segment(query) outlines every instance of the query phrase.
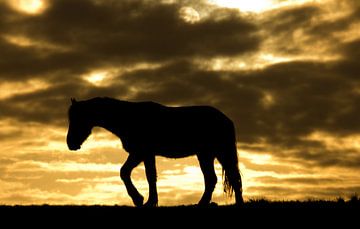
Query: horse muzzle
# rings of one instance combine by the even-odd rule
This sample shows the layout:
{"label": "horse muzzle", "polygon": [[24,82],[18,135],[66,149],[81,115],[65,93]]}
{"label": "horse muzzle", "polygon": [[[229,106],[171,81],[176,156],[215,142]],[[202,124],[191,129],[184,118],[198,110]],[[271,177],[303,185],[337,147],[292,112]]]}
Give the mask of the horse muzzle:
{"label": "horse muzzle", "polygon": [[68,148],[73,151],[79,150],[81,148],[80,145],[68,145]]}

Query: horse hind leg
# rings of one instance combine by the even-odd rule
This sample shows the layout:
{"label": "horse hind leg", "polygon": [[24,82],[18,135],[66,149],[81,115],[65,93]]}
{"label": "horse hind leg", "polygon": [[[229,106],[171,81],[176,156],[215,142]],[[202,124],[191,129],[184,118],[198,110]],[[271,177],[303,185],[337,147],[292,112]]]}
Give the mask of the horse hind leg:
{"label": "horse hind leg", "polygon": [[212,194],[215,188],[217,182],[217,178],[214,167],[214,161],[215,157],[211,155],[201,154],[197,154],[201,170],[204,176],[205,190],[198,204],[199,205],[203,206],[205,205],[209,205],[212,197]]}
{"label": "horse hind leg", "polygon": [[229,196],[231,196],[232,192],[233,191],[234,191],[236,204],[240,206],[244,203],[242,195],[242,181],[240,171],[238,165],[238,161],[237,154],[236,150],[229,150],[227,151],[223,151],[226,153],[217,155],[216,157],[219,161],[223,168],[224,176],[225,174],[224,187],[224,191],[228,192]]}
{"label": "horse hind leg", "polygon": [[144,206],[149,207],[156,207],[158,203],[158,197],[156,183],[157,179],[156,170],[155,156],[151,155],[147,157],[146,157],[144,161],[145,167],[146,176],[149,186],[149,196],[148,200],[145,204]]}
{"label": "horse hind leg", "polygon": [[242,194],[242,183],[241,176],[238,171],[237,172],[235,168],[235,173],[234,177],[231,177],[230,175],[230,182],[231,182],[234,189],[235,195],[235,204],[239,206],[241,206],[245,203],[244,202]]}

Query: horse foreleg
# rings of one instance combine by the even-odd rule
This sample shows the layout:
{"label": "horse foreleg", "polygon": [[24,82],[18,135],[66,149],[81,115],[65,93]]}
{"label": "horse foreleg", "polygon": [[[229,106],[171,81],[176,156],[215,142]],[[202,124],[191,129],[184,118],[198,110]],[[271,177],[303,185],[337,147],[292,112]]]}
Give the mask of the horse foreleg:
{"label": "horse foreleg", "polygon": [[146,206],[152,207],[157,206],[158,202],[158,197],[156,184],[157,178],[156,169],[155,156],[151,155],[151,156],[146,157],[144,161],[146,176],[149,186],[149,196],[148,200],[145,205]]}
{"label": "horse foreleg", "polygon": [[200,155],[202,154],[198,155],[198,159],[200,164],[200,167],[204,176],[205,188],[205,190],[201,199],[198,204],[201,205],[207,205],[211,202],[212,194],[216,185],[217,181],[217,177],[214,168],[214,157],[210,155]]}
{"label": "horse foreleg", "polygon": [[142,206],[144,198],[143,197],[138,191],[131,181],[131,173],[134,168],[138,165],[139,165],[142,160],[140,158],[135,155],[129,154],[129,156],[126,161],[122,167],[120,171],[120,176],[124,183],[126,187],[127,191],[129,195],[132,199],[135,206]]}

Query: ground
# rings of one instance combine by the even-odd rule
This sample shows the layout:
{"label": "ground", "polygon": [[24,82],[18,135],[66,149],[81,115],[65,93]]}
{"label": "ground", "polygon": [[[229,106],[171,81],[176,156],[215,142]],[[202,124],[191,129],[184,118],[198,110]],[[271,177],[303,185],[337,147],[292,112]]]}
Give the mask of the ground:
{"label": "ground", "polygon": [[339,225],[343,227],[348,224],[352,225],[358,221],[357,215],[360,209],[360,199],[356,197],[346,201],[340,198],[335,201],[314,200],[308,201],[281,201],[251,200],[246,202],[241,208],[233,205],[212,205],[208,207],[198,207],[195,205],[168,207],[146,208],[138,208],[130,206],[107,206],[97,205],[87,206],[81,205],[67,206],[43,205],[19,206],[0,206],[1,213],[0,218],[10,220],[14,223],[26,223],[27,226],[30,223],[49,222],[53,225],[58,226],[67,223],[65,222],[79,223],[83,226],[88,224],[92,227],[94,222],[103,226],[116,224],[123,229],[125,225],[137,228],[138,226],[143,225],[149,227],[164,225],[179,228],[183,227],[192,228],[198,225],[204,228],[208,227],[215,228],[218,226],[223,229],[228,225],[265,225],[268,227],[271,225],[282,226],[280,225],[297,226],[307,226],[315,224],[323,226],[328,225],[330,226]]}

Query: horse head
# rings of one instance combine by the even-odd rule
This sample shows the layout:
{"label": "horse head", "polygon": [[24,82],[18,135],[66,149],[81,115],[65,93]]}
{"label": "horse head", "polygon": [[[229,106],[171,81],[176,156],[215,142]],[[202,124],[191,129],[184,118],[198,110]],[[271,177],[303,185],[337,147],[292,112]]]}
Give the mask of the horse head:
{"label": "horse head", "polygon": [[71,100],[72,103],[69,109],[68,115],[69,125],[67,136],[67,144],[69,149],[72,150],[76,150],[80,149],[82,144],[87,138],[91,133],[92,126],[87,116],[86,112],[87,111],[83,109],[81,102],[77,102],[73,97]]}

